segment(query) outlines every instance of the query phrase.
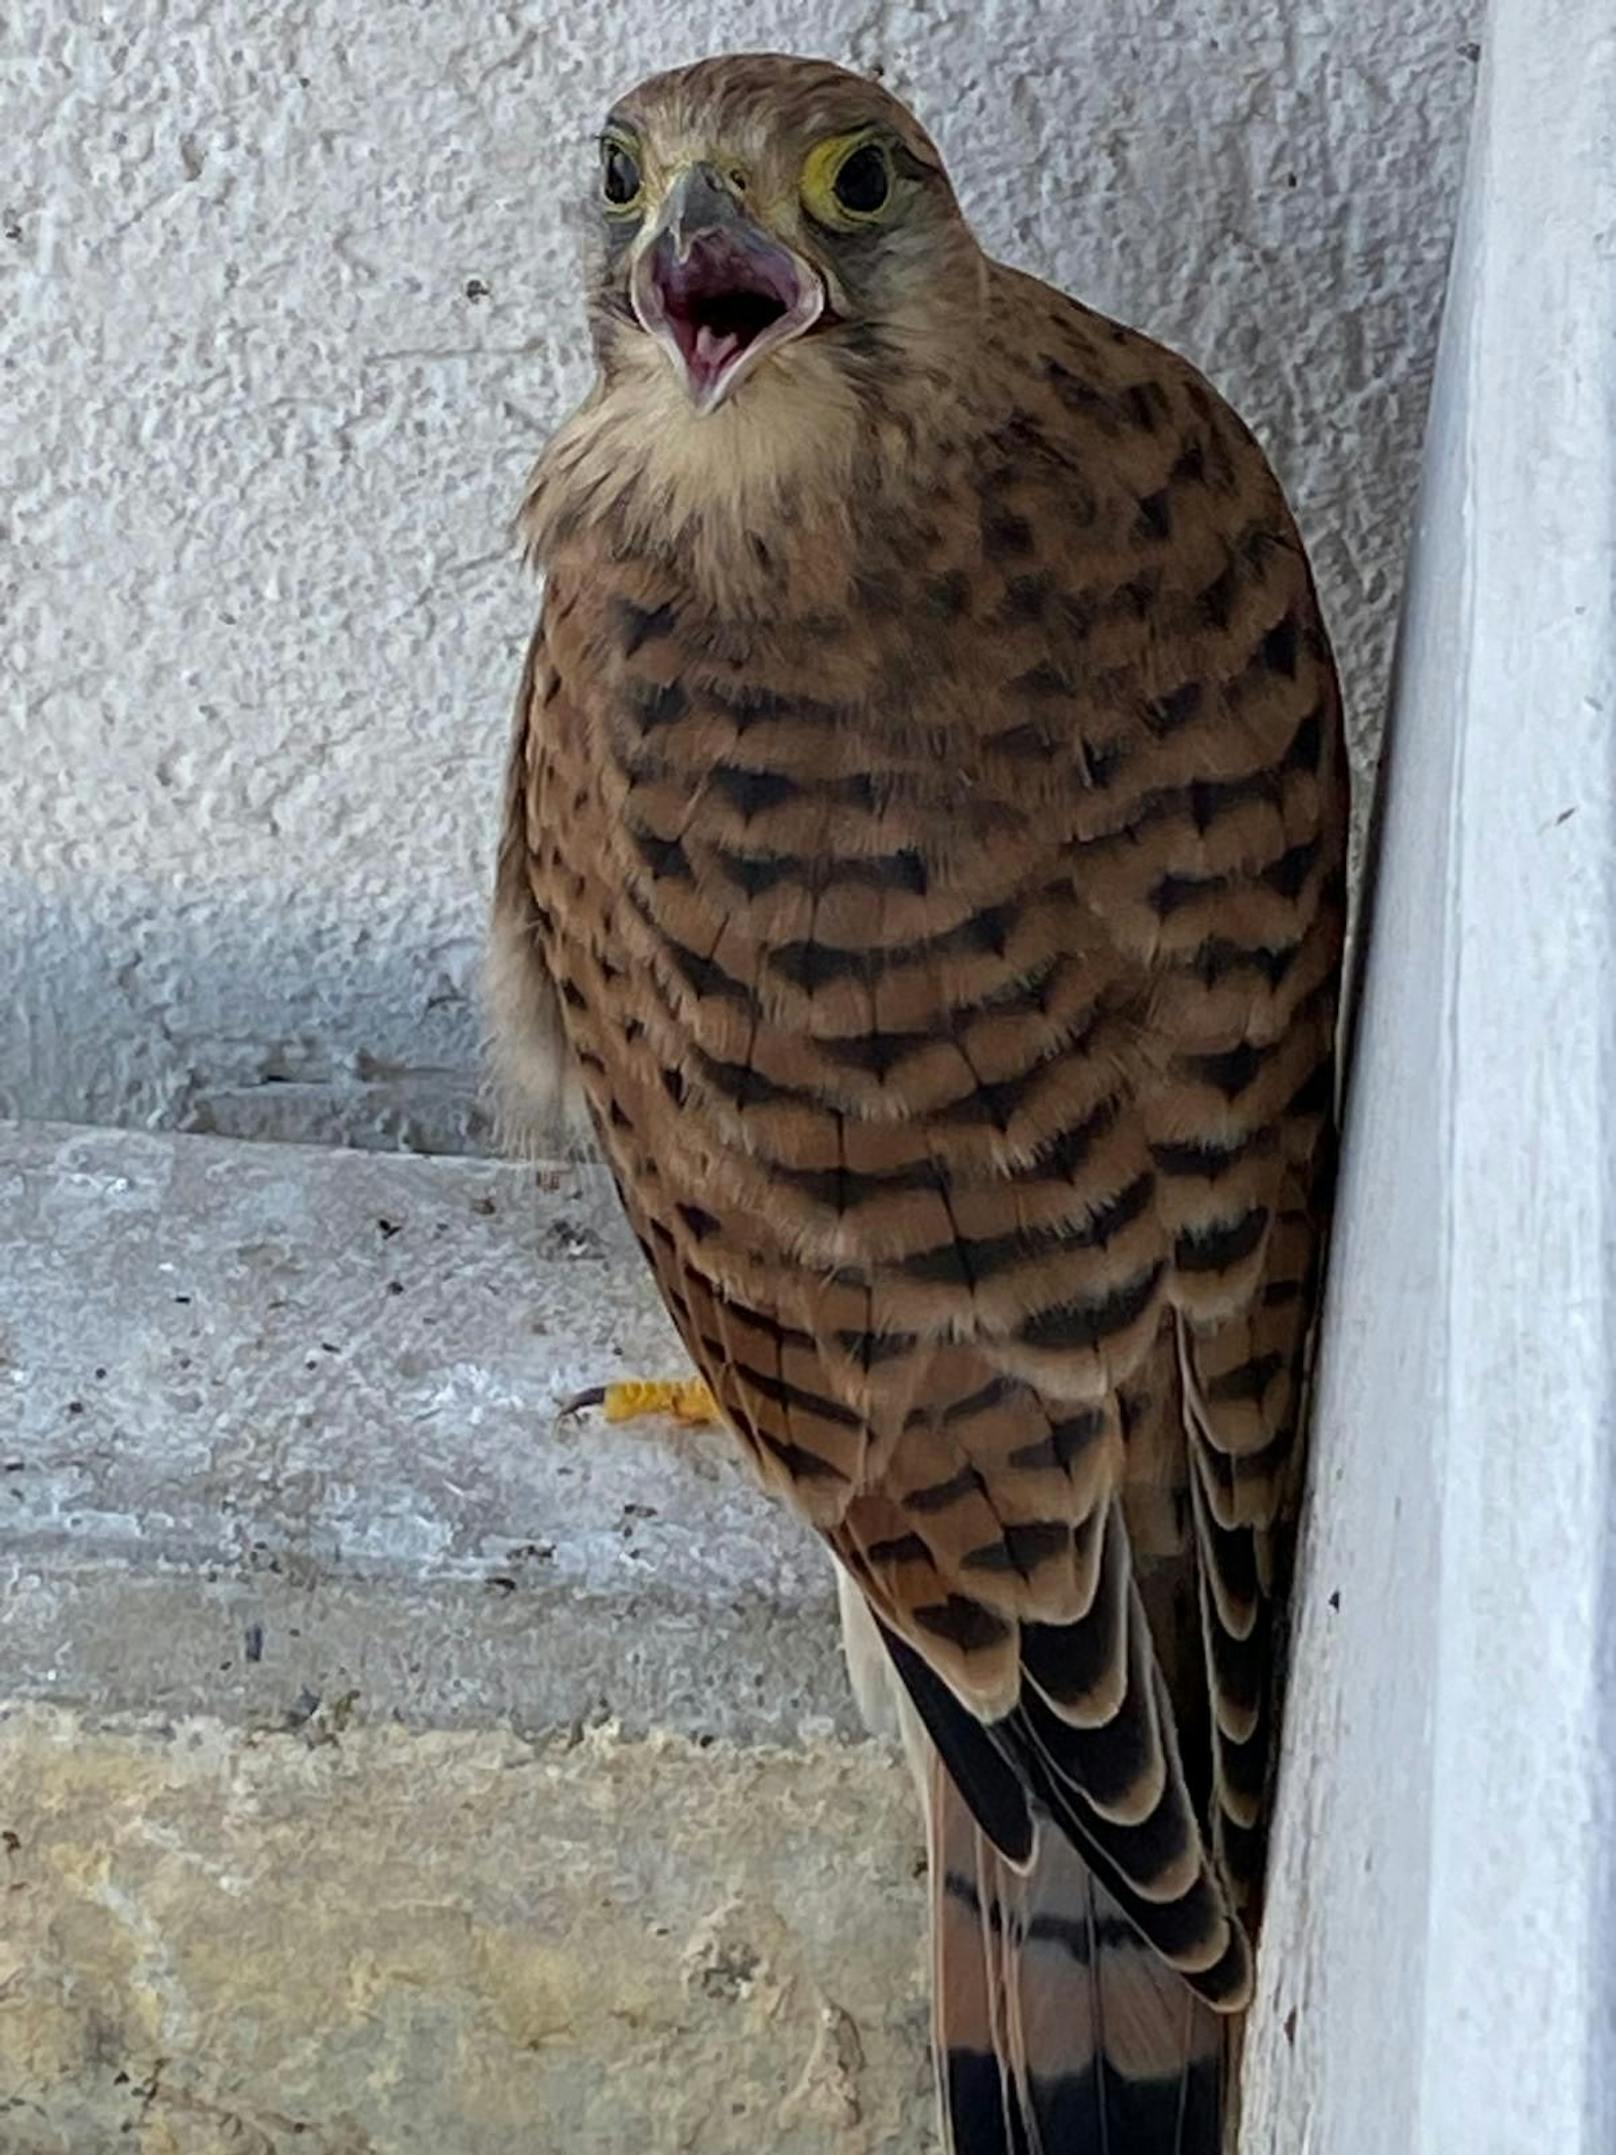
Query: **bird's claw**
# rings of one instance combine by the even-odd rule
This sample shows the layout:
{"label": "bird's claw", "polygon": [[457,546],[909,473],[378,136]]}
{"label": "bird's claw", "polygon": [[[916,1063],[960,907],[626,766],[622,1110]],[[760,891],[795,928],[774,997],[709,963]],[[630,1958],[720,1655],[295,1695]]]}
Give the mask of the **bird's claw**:
{"label": "bird's claw", "polygon": [[625,1379],[581,1391],[564,1401],[559,1411],[563,1418],[598,1407],[608,1422],[620,1422],[664,1413],[683,1423],[694,1425],[710,1424],[718,1420],[718,1409],[706,1382],[698,1376],[676,1379]]}

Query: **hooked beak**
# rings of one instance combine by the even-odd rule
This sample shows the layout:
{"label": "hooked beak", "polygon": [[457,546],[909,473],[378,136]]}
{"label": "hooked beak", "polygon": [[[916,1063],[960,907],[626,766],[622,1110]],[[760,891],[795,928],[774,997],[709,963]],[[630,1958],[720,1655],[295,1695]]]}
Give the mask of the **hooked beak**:
{"label": "hooked beak", "polygon": [[657,340],[677,370],[698,413],[711,413],[768,354],[810,328],[825,307],[824,285],[810,267],[748,216],[715,167],[700,162],[680,174],[637,254],[630,282],[630,297],[641,326]]}

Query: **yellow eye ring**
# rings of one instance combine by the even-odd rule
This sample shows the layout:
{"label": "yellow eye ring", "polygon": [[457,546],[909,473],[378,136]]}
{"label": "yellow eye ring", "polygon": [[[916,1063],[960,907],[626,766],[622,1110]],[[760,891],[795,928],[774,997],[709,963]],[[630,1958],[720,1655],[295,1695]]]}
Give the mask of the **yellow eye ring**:
{"label": "yellow eye ring", "polygon": [[810,214],[821,223],[847,229],[874,224],[884,218],[895,198],[895,172],[888,144],[880,135],[865,129],[855,134],[832,137],[815,145],[805,163],[801,183],[802,198]]}
{"label": "yellow eye ring", "polygon": [[601,139],[601,201],[608,215],[625,216],[636,213],[642,204],[644,187],[642,171],[636,147],[623,137],[608,135]]}

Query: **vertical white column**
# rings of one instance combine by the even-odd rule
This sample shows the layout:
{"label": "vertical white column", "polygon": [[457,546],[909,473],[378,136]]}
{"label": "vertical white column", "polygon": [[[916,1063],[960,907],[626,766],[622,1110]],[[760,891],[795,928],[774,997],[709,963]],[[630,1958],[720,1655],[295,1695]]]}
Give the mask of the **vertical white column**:
{"label": "vertical white column", "polygon": [[1352,1094],[1317,1417],[1312,1512],[1242,2155],[1610,2155],[1616,2148],[1616,10],[1609,0],[1494,0],[1442,344],[1395,692],[1379,886]]}

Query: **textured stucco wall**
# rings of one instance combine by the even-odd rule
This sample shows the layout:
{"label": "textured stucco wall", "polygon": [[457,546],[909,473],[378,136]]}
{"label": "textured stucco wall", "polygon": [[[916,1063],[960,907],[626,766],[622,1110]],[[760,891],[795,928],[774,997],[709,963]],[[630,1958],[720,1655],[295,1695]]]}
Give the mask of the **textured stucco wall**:
{"label": "textured stucco wall", "polygon": [[882,72],[937,128],[977,226],[993,248],[1190,349],[1257,424],[1297,497],[1350,675],[1360,740],[1378,708],[1474,61],[1480,0],[1114,0],[1086,7],[906,0],[644,0],[629,8],[238,0],[16,0],[0,45],[7,158],[0,180],[0,362],[9,419],[1,437],[0,1000],[0,1111],[449,1148],[475,1134],[473,985],[500,745],[531,603],[505,531],[529,457],[584,382],[570,209],[593,123],[612,92],[654,66],[735,45],[816,49]]}

